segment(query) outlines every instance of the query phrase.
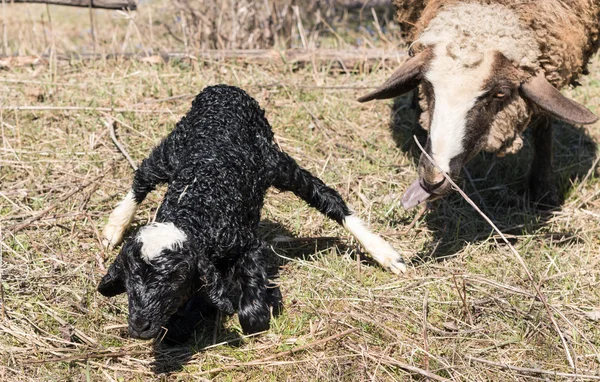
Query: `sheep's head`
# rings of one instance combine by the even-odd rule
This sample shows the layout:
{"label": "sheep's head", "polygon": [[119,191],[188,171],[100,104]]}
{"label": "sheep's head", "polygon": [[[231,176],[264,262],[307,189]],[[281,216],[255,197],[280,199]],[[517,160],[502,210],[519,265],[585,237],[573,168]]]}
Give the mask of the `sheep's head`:
{"label": "sheep's head", "polygon": [[[597,117],[586,108],[565,97],[548,82],[536,62],[539,52],[536,41],[529,31],[520,27],[518,17],[495,5],[491,10],[480,5],[471,4],[460,9],[443,12],[432,22],[419,41],[422,51],[407,61],[378,89],[360,98],[359,102],[396,97],[419,87],[422,108],[421,125],[430,132],[425,149],[435,163],[422,154],[419,164],[419,179],[408,189],[402,202],[408,209],[423,201],[442,197],[452,190],[442,171],[453,178],[458,176],[462,167],[481,150],[497,152],[501,155],[518,150],[522,142],[520,136],[535,112],[543,112],[572,123],[585,124],[596,122]],[[477,23],[489,26],[482,29]]]}
{"label": "sheep's head", "polygon": [[129,333],[133,338],[148,339],[156,337],[167,323],[170,317],[186,304],[197,292],[206,292],[209,301],[226,312],[232,313],[232,305],[226,298],[222,298],[224,287],[217,278],[215,271],[205,264],[204,256],[198,254],[197,245],[172,223],[154,223],[140,229],[133,238],[124,244],[119,254],[102,279],[98,287],[99,292],[105,296],[110,297],[127,292],[129,309]]}

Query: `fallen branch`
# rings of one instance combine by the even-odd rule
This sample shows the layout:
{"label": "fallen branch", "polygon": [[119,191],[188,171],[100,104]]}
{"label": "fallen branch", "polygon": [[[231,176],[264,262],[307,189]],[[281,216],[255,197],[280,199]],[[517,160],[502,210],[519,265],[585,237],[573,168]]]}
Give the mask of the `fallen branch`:
{"label": "fallen branch", "polygon": [[99,107],[70,106],[0,106],[0,110],[27,111],[90,111],[107,112],[122,113],[126,112],[139,113],[171,113],[171,111],[166,109],[152,110],[135,109],[121,108]]}
{"label": "fallen branch", "polygon": [[110,134],[110,136],[113,142],[118,149],[127,160],[135,172],[136,170],[137,172],[137,166],[130,156],[127,151],[116,138],[115,129],[115,125],[117,124],[116,120],[112,120],[112,124],[110,121],[105,120],[104,123],[109,130]]}
{"label": "fallen branch", "polygon": [[300,352],[313,347],[345,336],[357,331],[360,328],[353,328],[342,332],[308,344],[299,347],[291,350],[282,352],[266,357],[257,360],[220,367],[207,370],[195,375],[201,375],[218,373],[248,366],[253,366],[263,364],[268,361],[287,356]]}
{"label": "fallen branch", "polygon": [[[76,54],[58,54],[53,57],[56,61],[67,63],[74,61],[89,61],[122,59],[135,60],[152,64],[157,64],[180,60],[221,61],[241,61],[246,63],[263,64],[309,64],[315,62],[323,62],[334,63],[343,68],[353,68],[361,64],[377,65],[383,63],[399,64],[405,60],[407,56],[405,52],[400,50],[368,49],[357,48],[355,49],[290,49],[286,50],[262,49],[203,50],[190,53],[177,52],[145,53]],[[0,56],[0,67],[11,67],[41,65],[48,65],[51,59],[47,54],[39,56]]]}
{"label": "fallen branch", "polygon": [[10,0],[11,3],[38,3],[54,5],[72,6],[77,7],[94,8],[116,10],[137,10],[137,4],[135,0]]}
{"label": "fallen branch", "polygon": [[550,375],[555,377],[574,378],[579,379],[600,380],[600,376],[596,375],[573,373],[558,372],[549,370],[533,368],[526,368],[514,366],[475,357],[467,356],[467,360],[481,363],[521,373],[529,374],[533,374]]}
{"label": "fallen branch", "polygon": [[424,149],[415,136],[414,135],[414,140],[422,152],[452,186],[484,219],[498,234],[509,248],[526,273],[528,278],[536,292],[538,298],[544,305],[547,311],[549,317],[554,327],[562,342],[563,347],[564,347],[567,359],[571,368],[575,368],[574,362],[564,336],[553,315],[545,297],[541,291],[538,284],[535,281],[532,274],[520,254],[497,227],[477,206],[443,170],[437,165],[433,159]]}
{"label": "fallen branch", "polygon": [[423,324],[422,333],[423,331],[423,339],[424,345],[423,347],[425,351],[424,358],[424,366],[426,371],[429,371],[429,357],[428,355],[429,351],[428,330],[427,332],[428,326],[428,299],[429,291],[427,288],[424,293],[422,314]]}
{"label": "fallen branch", "polygon": [[46,359],[47,360],[27,360],[28,363],[36,364],[43,363],[68,362],[77,361],[84,361],[89,359],[102,358],[119,358],[127,356],[135,356],[149,354],[151,351],[142,351],[120,352],[100,351],[102,352],[88,353],[82,354],[65,357]]}

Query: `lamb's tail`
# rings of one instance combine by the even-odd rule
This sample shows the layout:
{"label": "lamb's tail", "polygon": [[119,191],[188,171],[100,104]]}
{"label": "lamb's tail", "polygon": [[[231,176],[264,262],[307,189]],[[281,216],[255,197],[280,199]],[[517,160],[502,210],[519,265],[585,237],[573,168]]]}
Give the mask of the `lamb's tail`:
{"label": "lamb's tail", "polygon": [[315,177],[296,163],[294,159],[284,153],[280,153],[274,186],[283,191],[291,191],[325,215],[337,222],[353,235],[356,239],[373,258],[384,267],[397,274],[406,272],[406,265],[400,254],[396,252],[392,246],[382,238],[369,230],[365,223],[351,211],[338,192],[324,184],[319,178]]}

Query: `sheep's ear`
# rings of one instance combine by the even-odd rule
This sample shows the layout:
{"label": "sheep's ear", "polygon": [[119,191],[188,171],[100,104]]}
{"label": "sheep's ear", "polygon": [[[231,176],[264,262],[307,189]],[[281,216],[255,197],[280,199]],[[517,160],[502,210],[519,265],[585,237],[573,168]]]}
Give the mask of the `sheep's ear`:
{"label": "sheep's ear", "polygon": [[562,120],[576,124],[590,124],[597,121],[598,117],[588,109],[576,102],[565,97],[547,81],[543,73],[541,73],[521,85],[521,90],[524,97],[535,103],[539,107],[550,114]]}
{"label": "sheep's ear", "polygon": [[124,271],[122,261],[120,253],[113,263],[109,268],[105,276],[101,280],[98,286],[98,291],[103,295],[107,297],[112,297],[122,293],[126,292]]}
{"label": "sheep's ear", "polygon": [[389,79],[376,90],[358,99],[359,102],[366,102],[375,99],[385,99],[397,97],[414,89],[418,86],[422,78],[422,70],[425,64],[428,62],[431,55],[431,50],[428,49],[407,60],[400,68],[395,71]]}

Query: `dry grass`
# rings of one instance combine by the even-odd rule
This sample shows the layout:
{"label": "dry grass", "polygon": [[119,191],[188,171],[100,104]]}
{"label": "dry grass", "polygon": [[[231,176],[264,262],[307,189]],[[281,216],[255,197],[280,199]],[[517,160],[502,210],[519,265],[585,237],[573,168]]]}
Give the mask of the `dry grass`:
{"label": "dry grass", "polygon": [[[543,214],[532,209],[525,196],[527,170],[531,154],[528,145],[518,155],[500,159],[481,154],[471,162],[461,186],[506,235],[524,259],[549,304],[577,368],[570,368],[559,336],[521,266],[482,218],[457,194],[436,203],[422,215],[401,209],[398,198],[415,177],[416,146],[412,134],[420,135],[406,97],[395,103],[383,102],[360,105],[354,101],[365,87],[380,83],[393,69],[385,67],[371,74],[331,74],[327,65],[302,68],[193,61],[154,65],[133,61],[100,61],[53,67],[18,68],[0,73],[1,105],[55,106],[59,109],[17,111],[0,108],[0,199],[2,315],[0,319],[0,380],[77,380],[177,380],[421,380],[425,369],[441,378],[463,381],[557,379],[564,377],[503,369],[501,365],[600,376],[600,264],[600,180],[597,164],[600,123],[583,129],[561,125],[557,127],[555,156],[564,203],[559,211]],[[270,332],[244,339],[235,316],[199,328],[190,344],[172,348],[128,338],[126,331],[126,298],[106,299],[94,291],[103,269],[117,254],[100,249],[98,234],[112,208],[129,187],[133,169],[114,146],[104,121],[117,119],[117,137],[138,163],[188,109],[190,98],[206,85],[225,82],[245,88],[266,110],[280,145],[307,168],[338,189],[354,208],[413,262],[407,274],[399,279],[367,261],[340,228],[288,193],[270,193],[263,212],[263,235],[272,243],[286,311],[274,320]],[[568,93],[600,113],[600,60],[596,57],[581,87]],[[161,192],[152,193],[137,214],[136,225],[151,220],[161,198]],[[113,108],[121,111],[93,111],[93,107]]]}
{"label": "dry grass", "polygon": [[142,3],[137,12],[112,11],[33,4],[6,4],[0,8],[0,52],[5,55],[29,55],[59,53],[89,54],[94,53],[191,52],[201,49],[251,49],[276,47],[281,48],[324,48],[354,46],[372,46],[383,41],[392,40],[399,35],[399,26],[392,22],[394,14],[390,5],[390,0],[371,0],[365,3],[376,6],[358,6],[363,0],[245,0],[239,1],[201,0],[154,0],[150,4]]}

